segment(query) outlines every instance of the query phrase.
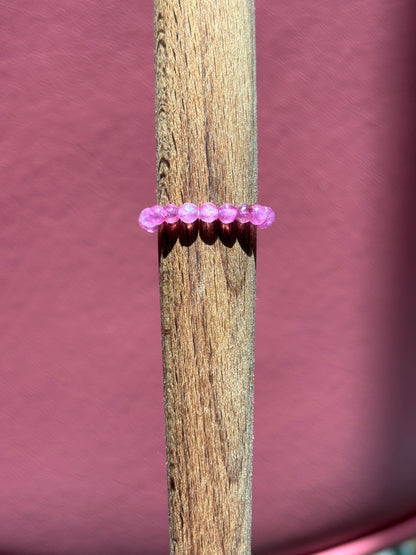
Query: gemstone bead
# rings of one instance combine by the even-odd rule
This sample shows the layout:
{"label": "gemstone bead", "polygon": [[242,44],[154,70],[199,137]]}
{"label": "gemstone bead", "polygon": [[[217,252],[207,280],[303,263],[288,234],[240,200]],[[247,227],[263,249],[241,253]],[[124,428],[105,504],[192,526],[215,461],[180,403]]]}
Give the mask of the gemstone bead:
{"label": "gemstone bead", "polygon": [[253,205],[251,209],[251,214],[250,221],[255,225],[260,225],[264,223],[268,214],[265,206],[259,205]]}
{"label": "gemstone bead", "polygon": [[216,205],[212,203],[207,202],[207,203],[202,204],[199,209],[199,217],[202,221],[210,223],[214,221],[218,218],[218,209]]}
{"label": "gemstone bead", "polygon": [[159,225],[164,222],[163,207],[158,205],[155,205],[150,208],[150,220],[153,224],[153,226],[155,226]]}
{"label": "gemstone bead", "polygon": [[226,203],[219,207],[218,212],[218,217],[222,223],[227,224],[233,222],[236,218],[237,213],[237,209],[234,205]]}
{"label": "gemstone bead", "polygon": [[155,225],[154,220],[152,213],[152,209],[150,208],[145,208],[140,214],[138,221],[139,225],[144,229],[149,232],[155,232],[157,229],[157,225]]}
{"label": "gemstone bead", "polygon": [[179,217],[183,222],[188,223],[192,223],[197,219],[199,214],[199,210],[197,206],[195,204],[191,203],[185,203],[179,207]]}
{"label": "gemstone bead", "polygon": [[238,205],[236,219],[239,223],[246,223],[250,221],[251,213],[251,206],[246,204]]}
{"label": "gemstone bead", "polygon": [[272,225],[275,220],[275,213],[271,207],[265,207],[267,212],[267,215],[265,220],[262,224],[258,225],[259,230],[260,229],[264,229]]}
{"label": "gemstone bead", "polygon": [[171,224],[176,223],[179,219],[179,210],[177,206],[173,204],[167,204],[167,205],[163,207],[163,211],[164,221],[167,223]]}

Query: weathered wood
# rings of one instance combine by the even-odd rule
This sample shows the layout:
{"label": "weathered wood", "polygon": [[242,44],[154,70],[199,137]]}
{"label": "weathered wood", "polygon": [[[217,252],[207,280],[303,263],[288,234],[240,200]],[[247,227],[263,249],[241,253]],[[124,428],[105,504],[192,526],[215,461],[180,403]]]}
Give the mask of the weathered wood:
{"label": "weathered wood", "polygon": [[[171,553],[241,554],[250,552],[251,513],[252,438],[255,291],[255,231],[251,226],[179,225],[161,229],[159,235],[161,308]],[[253,0],[155,0],[156,112],[158,190],[158,204],[211,201],[219,205],[225,202],[254,204],[257,196],[257,160],[254,13]]]}

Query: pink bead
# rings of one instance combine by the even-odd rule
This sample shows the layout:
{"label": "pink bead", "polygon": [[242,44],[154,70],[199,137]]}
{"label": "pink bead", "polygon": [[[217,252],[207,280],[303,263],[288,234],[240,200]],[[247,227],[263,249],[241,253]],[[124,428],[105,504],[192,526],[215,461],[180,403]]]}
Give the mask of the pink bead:
{"label": "pink bead", "polygon": [[239,223],[246,223],[250,221],[251,213],[251,206],[246,204],[243,204],[239,206],[238,205],[236,219]]}
{"label": "pink bead", "polygon": [[226,203],[219,207],[218,212],[218,217],[222,223],[228,224],[229,223],[233,222],[236,218],[237,213],[237,209],[234,205]]}
{"label": "pink bead", "polygon": [[250,221],[255,225],[260,225],[264,223],[268,214],[265,206],[259,205],[253,205],[251,211],[251,216]]}
{"label": "pink bead", "polygon": [[177,206],[173,204],[169,204],[163,207],[163,211],[164,221],[167,223],[171,224],[176,223],[179,219],[179,210]]}
{"label": "pink bead", "polygon": [[139,225],[144,229],[149,232],[155,232],[157,229],[157,225],[154,224],[151,208],[145,208],[140,214],[138,221]]}
{"label": "pink bead", "polygon": [[216,205],[212,203],[207,202],[207,203],[202,204],[199,209],[199,217],[202,221],[210,223],[214,221],[218,218],[218,209]]}
{"label": "pink bead", "polygon": [[197,218],[198,220],[199,210],[198,208],[195,204],[191,203],[185,203],[179,207],[179,217],[183,222],[188,223],[193,223]]}
{"label": "pink bead", "polygon": [[262,224],[258,225],[259,230],[260,229],[264,229],[272,225],[275,220],[275,213],[271,207],[265,207],[267,212],[267,215],[265,220]]}
{"label": "pink bead", "polygon": [[152,225],[155,226],[159,225],[164,222],[163,207],[158,205],[155,205],[150,208],[150,216],[149,214],[150,222],[154,224]]}

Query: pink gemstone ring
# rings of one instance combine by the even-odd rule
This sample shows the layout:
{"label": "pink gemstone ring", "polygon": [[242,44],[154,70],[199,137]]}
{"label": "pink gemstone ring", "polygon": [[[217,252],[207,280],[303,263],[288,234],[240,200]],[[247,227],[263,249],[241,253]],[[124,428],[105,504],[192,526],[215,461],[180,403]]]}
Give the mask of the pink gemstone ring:
{"label": "pink gemstone ring", "polygon": [[153,232],[157,231],[159,225],[163,223],[174,224],[180,220],[187,224],[192,224],[198,219],[209,224],[217,219],[226,225],[236,221],[241,224],[251,223],[260,229],[264,229],[272,225],[275,220],[275,214],[272,208],[267,206],[242,204],[237,207],[231,204],[226,203],[218,207],[212,203],[208,202],[198,206],[192,203],[185,203],[178,207],[173,204],[169,204],[163,207],[158,205],[143,209],[138,220],[139,225],[148,232]]}

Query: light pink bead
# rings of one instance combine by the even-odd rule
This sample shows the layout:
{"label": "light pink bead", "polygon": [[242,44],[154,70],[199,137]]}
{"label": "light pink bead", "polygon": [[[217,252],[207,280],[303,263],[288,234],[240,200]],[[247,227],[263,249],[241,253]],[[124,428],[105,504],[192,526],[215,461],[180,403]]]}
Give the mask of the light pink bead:
{"label": "light pink bead", "polygon": [[198,220],[199,210],[198,208],[195,204],[191,203],[185,203],[179,207],[179,217],[183,222],[188,223],[193,223],[197,218]]}
{"label": "light pink bead", "polygon": [[218,209],[216,205],[212,203],[207,202],[207,203],[202,204],[199,209],[199,217],[202,221],[210,223],[214,221],[218,218]]}
{"label": "light pink bead", "polygon": [[155,226],[159,225],[164,222],[163,207],[158,205],[155,205],[150,208],[150,215],[149,213],[150,222],[154,224],[152,225]]}
{"label": "light pink bead", "polygon": [[246,223],[250,221],[251,213],[251,205],[243,204],[238,206],[237,211],[236,220],[240,223]]}
{"label": "light pink bead", "polygon": [[167,204],[167,205],[163,207],[163,211],[164,221],[167,223],[171,224],[176,223],[179,219],[179,210],[177,206],[173,204]]}
{"label": "light pink bead", "polygon": [[267,212],[267,215],[265,220],[262,224],[258,225],[259,230],[260,229],[264,229],[272,225],[275,220],[275,213],[271,207],[265,207]]}
{"label": "light pink bead", "polygon": [[259,205],[253,205],[251,210],[251,214],[250,221],[255,225],[260,225],[264,223],[268,214],[265,206]]}
{"label": "light pink bead", "polygon": [[226,203],[219,207],[218,212],[218,217],[221,222],[227,224],[233,222],[236,218],[237,213],[237,209],[234,205]]}
{"label": "light pink bead", "polygon": [[151,208],[145,208],[140,214],[138,221],[139,225],[144,229],[149,232],[155,232],[157,229],[157,225],[154,224],[154,221],[152,213]]}

